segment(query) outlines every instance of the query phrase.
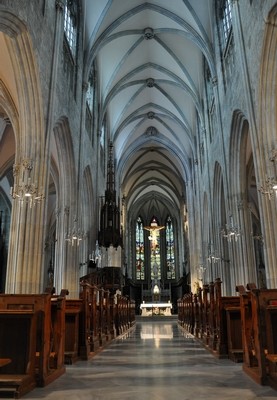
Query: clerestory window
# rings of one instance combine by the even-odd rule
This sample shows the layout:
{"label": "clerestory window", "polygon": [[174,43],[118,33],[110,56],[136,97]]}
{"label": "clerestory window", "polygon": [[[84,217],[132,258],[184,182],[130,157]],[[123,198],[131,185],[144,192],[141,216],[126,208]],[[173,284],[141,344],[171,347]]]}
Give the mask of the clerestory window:
{"label": "clerestory window", "polygon": [[76,0],[65,0],[64,17],[64,31],[66,40],[69,48],[73,57],[75,58],[76,54],[77,40],[77,11],[78,9]]}
{"label": "clerestory window", "polygon": [[222,59],[223,75],[225,88],[227,89],[228,83],[232,84],[233,71],[235,59],[234,58],[234,50],[233,27],[233,14],[232,16],[233,5],[232,4],[233,0],[221,0],[216,3],[217,7],[218,29],[219,36],[221,48]]}
{"label": "clerestory window", "polygon": [[232,0],[222,0],[221,5],[221,10],[222,30],[223,42],[225,47],[227,46],[229,41],[230,41],[230,37],[232,32]]}

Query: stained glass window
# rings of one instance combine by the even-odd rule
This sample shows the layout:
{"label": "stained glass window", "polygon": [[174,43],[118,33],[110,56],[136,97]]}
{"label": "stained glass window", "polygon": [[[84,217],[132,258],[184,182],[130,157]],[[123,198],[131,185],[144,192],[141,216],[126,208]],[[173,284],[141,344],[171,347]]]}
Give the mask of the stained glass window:
{"label": "stained glass window", "polygon": [[145,272],[144,251],[144,230],[143,223],[141,217],[138,217],[136,223],[136,279],[139,280],[144,280],[145,278]]}
{"label": "stained glass window", "polygon": [[175,245],[174,234],[173,225],[170,217],[169,215],[166,221],[166,261],[167,275],[167,279],[175,279],[176,275],[175,274],[175,262],[174,249]]}

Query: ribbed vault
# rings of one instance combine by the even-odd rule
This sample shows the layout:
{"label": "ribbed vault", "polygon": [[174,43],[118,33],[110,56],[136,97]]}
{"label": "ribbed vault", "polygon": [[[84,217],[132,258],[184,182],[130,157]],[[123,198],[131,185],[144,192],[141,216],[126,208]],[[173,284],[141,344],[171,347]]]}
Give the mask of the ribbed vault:
{"label": "ribbed vault", "polygon": [[197,156],[198,134],[204,123],[201,106],[203,70],[204,59],[210,69],[211,76],[215,76],[211,35],[213,23],[211,19],[213,2],[209,0],[173,0],[154,0],[141,3],[141,0],[121,1],[85,1],[86,29],[85,36],[87,77],[91,74],[92,67],[96,69],[99,98],[99,125],[105,124],[113,141],[119,189],[126,200],[127,208],[138,207],[145,201],[145,207],[149,207],[148,199],[154,197],[163,203],[165,199],[167,203],[179,209],[186,194],[185,182],[193,180],[192,165]]}

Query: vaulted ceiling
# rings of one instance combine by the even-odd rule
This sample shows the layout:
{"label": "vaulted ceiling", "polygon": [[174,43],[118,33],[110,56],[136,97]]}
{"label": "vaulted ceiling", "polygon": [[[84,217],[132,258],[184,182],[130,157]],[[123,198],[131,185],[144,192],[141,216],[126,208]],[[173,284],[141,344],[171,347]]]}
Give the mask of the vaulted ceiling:
{"label": "vaulted ceiling", "polygon": [[152,0],[145,2],[141,0],[83,0],[84,13],[86,19],[85,40],[87,74],[94,62],[96,66],[99,85],[100,111],[100,120],[105,118],[114,146],[118,183],[129,204],[137,209],[148,208],[150,212],[157,207],[168,209],[174,207],[179,208],[182,199],[186,198],[186,183],[192,179],[192,165],[197,156],[197,138],[199,127],[204,125],[202,105],[203,83],[203,63],[205,59],[210,68],[212,77],[214,73],[212,40],[214,21],[213,0]]}

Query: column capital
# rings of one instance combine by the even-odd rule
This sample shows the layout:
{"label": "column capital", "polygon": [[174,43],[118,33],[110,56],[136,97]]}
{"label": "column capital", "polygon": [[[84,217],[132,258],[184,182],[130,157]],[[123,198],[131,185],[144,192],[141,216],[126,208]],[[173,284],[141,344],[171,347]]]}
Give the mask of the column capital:
{"label": "column capital", "polygon": [[64,5],[64,0],[56,0],[55,5],[57,11],[63,12],[65,4]]}
{"label": "column capital", "polygon": [[83,80],[82,86],[82,90],[85,92],[87,92],[89,86],[88,82],[84,81]]}
{"label": "column capital", "polygon": [[213,76],[211,79],[211,82],[214,87],[217,86],[218,82],[217,76]]}
{"label": "column capital", "polygon": [[203,137],[205,137],[207,132],[205,127],[201,127],[200,130]]}

